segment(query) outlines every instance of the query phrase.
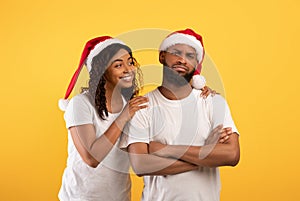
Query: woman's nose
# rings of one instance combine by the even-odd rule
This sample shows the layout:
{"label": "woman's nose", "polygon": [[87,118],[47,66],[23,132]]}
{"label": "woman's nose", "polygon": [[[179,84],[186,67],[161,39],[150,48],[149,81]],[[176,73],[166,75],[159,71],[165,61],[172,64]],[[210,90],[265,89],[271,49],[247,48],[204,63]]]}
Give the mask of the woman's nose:
{"label": "woman's nose", "polygon": [[134,66],[129,64],[125,64],[124,67],[125,65],[124,71],[127,72],[131,72],[134,68]]}

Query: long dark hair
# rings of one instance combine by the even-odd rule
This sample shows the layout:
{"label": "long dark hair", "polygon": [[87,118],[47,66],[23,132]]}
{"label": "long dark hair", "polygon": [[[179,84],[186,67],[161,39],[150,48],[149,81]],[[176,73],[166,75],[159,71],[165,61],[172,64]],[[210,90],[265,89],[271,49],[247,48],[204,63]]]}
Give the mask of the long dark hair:
{"label": "long dark hair", "polygon": [[[112,44],[102,50],[99,54],[95,56],[92,60],[91,66],[92,66],[90,73],[89,71],[90,77],[88,87],[83,89],[83,91],[88,91],[89,98],[94,105],[99,116],[104,121],[108,115],[108,111],[106,106],[105,85],[106,81],[104,77],[104,74],[106,70],[108,63],[115,54],[121,49],[123,49],[127,51],[131,57],[133,57],[131,49],[128,46],[120,44]],[[142,84],[142,73],[136,60],[133,58],[136,69],[135,78],[131,87],[122,89],[121,92],[123,96],[127,101],[134,96],[138,94]]]}

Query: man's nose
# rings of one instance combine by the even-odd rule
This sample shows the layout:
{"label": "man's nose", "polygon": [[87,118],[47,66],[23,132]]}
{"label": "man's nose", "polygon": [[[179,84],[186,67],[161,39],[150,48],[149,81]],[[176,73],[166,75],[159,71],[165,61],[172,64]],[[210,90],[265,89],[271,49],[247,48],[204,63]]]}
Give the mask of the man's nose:
{"label": "man's nose", "polygon": [[177,57],[177,62],[179,63],[186,64],[186,60],[187,61],[185,57],[181,55]]}

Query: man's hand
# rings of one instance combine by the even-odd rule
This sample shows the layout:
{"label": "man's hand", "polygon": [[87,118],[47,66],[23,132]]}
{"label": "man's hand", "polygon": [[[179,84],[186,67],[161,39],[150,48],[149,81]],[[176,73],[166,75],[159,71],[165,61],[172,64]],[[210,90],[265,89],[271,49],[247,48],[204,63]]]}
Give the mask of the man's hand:
{"label": "man's hand", "polygon": [[219,139],[219,143],[226,143],[229,139],[230,135],[233,134],[232,129],[231,127],[226,127],[228,128],[223,128],[222,132]]}
{"label": "man's hand", "polygon": [[223,125],[218,125],[217,127],[212,130],[205,142],[205,145],[211,144],[222,143],[226,143],[230,136],[233,132],[232,133],[232,128],[228,127],[227,128],[223,128]]}

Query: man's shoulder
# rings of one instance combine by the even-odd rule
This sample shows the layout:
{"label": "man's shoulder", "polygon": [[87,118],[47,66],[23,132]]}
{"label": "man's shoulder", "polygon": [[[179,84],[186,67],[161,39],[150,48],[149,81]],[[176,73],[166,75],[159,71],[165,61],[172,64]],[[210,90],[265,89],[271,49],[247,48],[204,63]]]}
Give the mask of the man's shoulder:
{"label": "man's shoulder", "polygon": [[211,95],[211,93],[209,96],[212,101],[225,101],[225,99],[222,95],[218,94]]}
{"label": "man's shoulder", "polygon": [[201,100],[206,102],[219,101],[223,101],[225,100],[223,96],[219,94],[210,94],[206,97],[201,96],[202,91],[198,89],[193,89],[192,92],[194,95],[194,96],[198,98],[198,100]]}
{"label": "man's shoulder", "polygon": [[201,107],[209,108],[212,109],[216,107],[220,107],[226,105],[227,105],[227,103],[225,99],[222,95],[218,94],[210,94],[206,97],[201,96],[201,90],[194,90],[193,92],[195,97],[197,98],[197,103],[201,105]]}
{"label": "man's shoulder", "polygon": [[155,96],[157,94],[158,88],[153,89],[152,91],[148,92],[144,95],[142,96],[148,97]]}

